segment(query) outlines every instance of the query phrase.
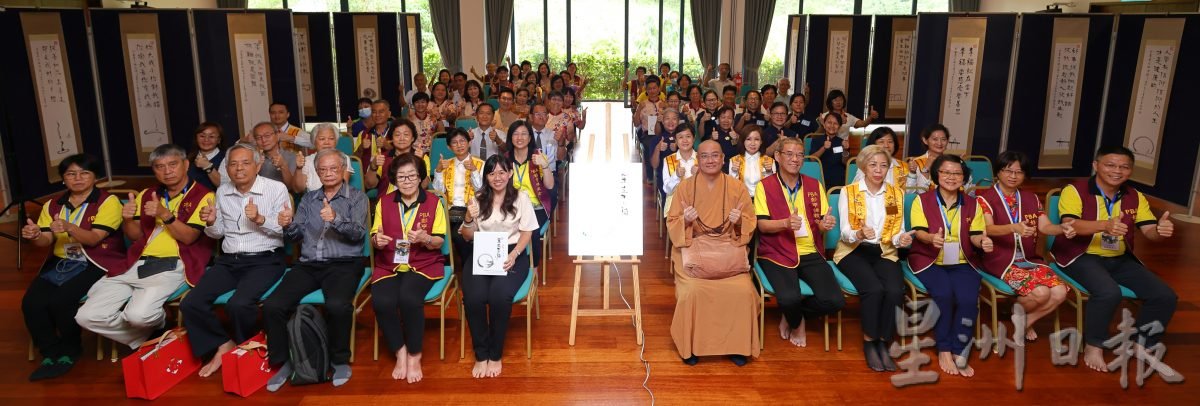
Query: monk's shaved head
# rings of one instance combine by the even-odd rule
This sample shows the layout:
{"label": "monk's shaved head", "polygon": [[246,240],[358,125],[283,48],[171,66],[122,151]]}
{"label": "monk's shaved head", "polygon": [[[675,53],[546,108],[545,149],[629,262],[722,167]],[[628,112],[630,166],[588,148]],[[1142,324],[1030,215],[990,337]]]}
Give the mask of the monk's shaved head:
{"label": "monk's shaved head", "polygon": [[721,145],[715,141],[711,140],[706,140],[701,143],[697,151],[699,160],[700,172],[705,175],[712,176],[719,175],[722,171],[722,167],[724,163],[724,157],[722,153]]}
{"label": "monk's shaved head", "polygon": [[700,153],[713,152],[721,152],[721,148],[720,144],[715,141],[711,140],[705,140],[698,146],[700,147],[696,150]]}

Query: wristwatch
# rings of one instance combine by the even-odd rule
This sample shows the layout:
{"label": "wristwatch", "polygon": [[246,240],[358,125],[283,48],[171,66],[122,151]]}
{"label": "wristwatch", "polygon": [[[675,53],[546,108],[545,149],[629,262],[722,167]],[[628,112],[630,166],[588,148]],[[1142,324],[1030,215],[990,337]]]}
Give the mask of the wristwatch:
{"label": "wristwatch", "polygon": [[216,168],[214,164],[210,164],[208,167],[201,169],[207,174],[212,173]]}
{"label": "wristwatch", "polygon": [[171,224],[175,222],[177,218],[175,215],[172,215],[171,217],[165,220],[163,220],[163,224],[166,225],[167,225]]}

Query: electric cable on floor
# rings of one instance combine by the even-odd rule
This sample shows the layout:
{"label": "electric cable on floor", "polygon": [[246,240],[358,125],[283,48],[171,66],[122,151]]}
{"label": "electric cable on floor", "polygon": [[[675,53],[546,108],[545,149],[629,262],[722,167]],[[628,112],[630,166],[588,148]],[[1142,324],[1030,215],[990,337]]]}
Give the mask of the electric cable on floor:
{"label": "electric cable on floor", "polygon": [[[639,330],[639,340],[642,344],[640,349],[639,358],[644,365],[646,370],[646,375],[644,380],[642,386],[649,394],[651,398],[651,406],[653,406],[655,402],[655,397],[653,393],[647,385],[650,375],[650,365],[644,356],[646,341],[644,337],[644,329],[637,329],[637,317],[635,314],[633,322],[635,330]],[[621,275],[616,263],[610,263],[617,276],[618,282],[618,291],[622,300],[629,310],[633,308],[631,306],[624,296],[623,291]]]}

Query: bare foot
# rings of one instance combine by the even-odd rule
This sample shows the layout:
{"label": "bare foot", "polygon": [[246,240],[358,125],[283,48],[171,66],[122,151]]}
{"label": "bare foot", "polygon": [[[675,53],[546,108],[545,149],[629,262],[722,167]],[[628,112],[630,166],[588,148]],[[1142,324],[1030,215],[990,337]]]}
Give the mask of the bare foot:
{"label": "bare foot", "polygon": [[408,355],[406,346],[397,351],[396,356],[397,361],[392,373],[392,378],[395,380],[405,380],[408,376]]}
{"label": "bare foot", "polygon": [[804,319],[801,319],[800,325],[789,333],[790,339],[789,341],[794,345],[801,347],[806,347],[807,343],[806,338]]}
{"label": "bare foot", "polygon": [[501,374],[502,368],[502,362],[499,360],[492,361],[487,361],[487,377],[497,377]]}
{"label": "bare foot", "polygon": [[949,352],[939,352],[939,365],[944,373],[951,375],[959,375],[959,371],[954,359],[954,355]]}
{"label": "bare foot", "polygon": [[781,321],[779,326],[780,334],[781,339],[786,340],[790,339],[790,331],[787,321],[785,317],[781,317]]}
{"label": "bare foot", "polygon": [[205,378],[210,376],[221,368],[222,358],[224,354],[236,348],[235,344],[231,341],[227,341],[219,346],[215,354],[208,364],[205,365],[200,369],[199,376]]}
{"label": "bare foot", "polygon": [[968,359],[965,357],[955,355],[956,366],[958,369],[960,375],[966,377],[971,377],[974,375],[974,371],[972,367],[968,363]]}
{"label": "bare foot", "polygon": [[1107,362],[1105,362],[1103,355],[1103,349],[1101,348],[1090,345],[1086,345],[1084,351],[1084,361],[1087,366],[1092,369],[1099,372],[1109,372],[1106,366]]}
{"label": "bare foot", "polygon": [[421,361],[422,355],[418,353],[416,354],[410,354],[407,359],[408,367],[407,382],[411,384],[421,381],[423,377],[421,366]]}
{"label": "bare foot", "polygon": [[472,371],[472,376],[475,378],[482,378],[487,376],[488,362],[486,361],[477,361],[474,365]]}

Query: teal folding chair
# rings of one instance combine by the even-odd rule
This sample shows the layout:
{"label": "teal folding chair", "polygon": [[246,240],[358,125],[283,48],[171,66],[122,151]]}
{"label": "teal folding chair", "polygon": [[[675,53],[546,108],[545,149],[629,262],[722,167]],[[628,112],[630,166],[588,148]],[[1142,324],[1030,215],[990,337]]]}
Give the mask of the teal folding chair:
{"label": "teal folding chair", "polygon": [[461,118],[455,121],[455,127],[466,130],[470,130],[478,127],[478,124],[475,118]]}
{"label": "teal folding chair", "polygon": [[[752,258],[753,279],[758,286],[759,294],[759,316],[760,350],[765,348],[765,302],[774,296],[774,291],[773,287],[767,278],[757,259],[757,247],[758,241],[756,239],[753,249],[754,254]],[[828,316],[823,316],[823,322],[822,322],[824,334],[825,351],[829,351],[829,339]],[[799,283],[801,296],[809,296],[813,295],[813,291],[811,287],[801,279]]]}
{"label": "teal folding chair", "polygon": [[982,187],[989,187],[995,182],[993,177],[994,171],[990,159],[985,156],[979,155],[972,155],[967,157],[965,164],[971,171],[971,178],[967,187],[969,192],[973,192],[976,189]]}
{"label": "teal folding chair", "polygon": [[[827,191],[827,196],[829,209],[829,213],[835,217],[834,227],[825,233],[824,238],[824,245],[825,257],[830,259],[827,261],[832,270],[841,290],[845,296],[858,296],[857,290],[849,278],[844,275],[833,261],[832,257],[829,253],[836,251],[838,243],[840,239],[840,219],[838,210],[839,200],[843,191],[843,187],[838,186]],[[837,347],[838,351],[842,351],[842,330],[842,311],[838,309],[837,316]]]}
{"label": "teal folding chair", "polygon": [[337,139],[336,149],[348,155],[353,155],[354,151],[353,152],[354,146],[355,138],[346,136],[339,136]]}
{"label": "teal folding chair", "polygon": [[818,180],[823,186],[825,182],[823,176],[823,168],[821,162],[816,157],[810,156],[806,156],[800,169],[800,173]]}
{"label": "teal folding chair", "polygon": [[350,174],[349,185],[360,190],[364,190],[364,178],[362,162],[358,156],[349,155],[351,162],[351,168],[354,172]]}
{"label": "teal folding chair", "polygon": [[494,98],[490,98],[485,101],[492,106],[494,111],[499,110],[500,106],[498,100]]}
{"label": "teal folding chair", "polygon": [[[513,305],[524,305],[526,312],[526,331],[527,335],[526,346],[527,359],[532,359],[532,322],[534,318],[540,319],[540,299],[537,284],[537,270],[531,261],[530,270],[525,280],[514,296]],[[463,303],[463,295],[459,295],[460,325],[460,359],[465,358],[465,333],[466,329],[465,314]],[[532,245],[526,245],[526,253],[532,259]]]}
{"label": "teal folding chair", "polygon": [[853,157],[848,160],[847,166],[847,170],[845,176],[845,182],[844,184],[848,185],[852,183],[855,176],[858,170],[857,166],[856,157]]}
{"label": "teal folding chair", "polygon": [[[1083,322],[1084,314],[1083,310],[1084,302],[1088,299],[1089,291],[1064,272],[1057,264],[1050,249],[1053,245],[1055,236],[1046,236],[1044,249],[1047,262],[1056,275],[1071,287],[1074,294],[1065,303],[1073,307],[1075,312],[1076,328],[1082,330],[1084,325]],[[1046,196],[1046,204],[1047,216],[1052,224],[1060,224],[1060,217],[1059,204],[1061,188],[1056,188],[1049,191]],[[1123,299],[1134,301],[1139,299],[1135,292],[1122,285],[1118,285]],[[1055,308],[1055,330],[1060,332],[1060,323],[1058,315],[1058,308]],[[1082,331],[1080,337],[1077,344],[1082,345]]]}
{"label": "teal folding chair", "polygon": [[535,271],[540,267],[541,273],[541,284],[546,286],[546,271],[550,254],[551,241],[549,230],[555,219],[555,216],[552,212],[549,218],[548,216],[547,222],[537,231],[541,239],[542,249],[542,255],[540,263],[535,267]]}
{"label": "teal folding chair", "polygon": [[436,138],[432,140],[430,155],[430,163],[435,169],[442,159],[451,159],[455,157],[454,153],[452,151],[448,146],[446,138]]}

